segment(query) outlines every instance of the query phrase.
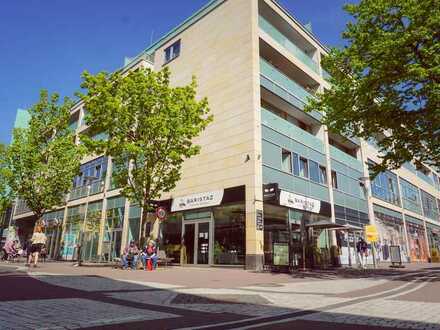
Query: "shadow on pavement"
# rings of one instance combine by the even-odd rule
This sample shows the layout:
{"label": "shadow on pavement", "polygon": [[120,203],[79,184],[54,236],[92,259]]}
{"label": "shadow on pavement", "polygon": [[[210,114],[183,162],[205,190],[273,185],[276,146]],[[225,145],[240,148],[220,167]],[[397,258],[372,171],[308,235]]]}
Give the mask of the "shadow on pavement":
{"label": "shadow on pavement", "polygon": [[[198,290],[196,294],[170,288],[163,284],[156,286],[97,276],[46,275],[37,273],[32,276],[12,269],[6,270],[0,266],[0,329],[3,322],[16,323],[17,329],[21,327],[19,322],[26,322],[25,315],[18,315],[16,310],[8,320],[3,321],[2,313],[19,305],[24,310],[38,306],[42,317],[34,314],[35,328],[63,326],[69,328],[112,329],[174,329],[181,328],[196,329],[202,326],[211,325],[210,329],[231,329],[249,326],[264,329],[351,329],[395,329],[399,328],[428,329],[440,329],[440,324],[408,319],[406,314],[401,316],[407,320],[367,315],[369,306],[383,302],[357,296],[349,296],[339,302],[331,303],[318,309],[307,309],[295,308],[295,301],[290,307],[276,307],[277,299],[264,297],[266,293],[255,293],[243,294],[214,289],[209,291]],[[361,272],[322,271],[318,274],[299,273],[291,275],[324,279],[359,278],[359,275],[392,279],[397,273],[371,271]],[[355,305],[359,307],[356,313],[344,312]],[[414,279],[420,271],[404,272]],[[429,270],[440,270],[435,267]],[[440,280],[438,276],[432,280]]]}

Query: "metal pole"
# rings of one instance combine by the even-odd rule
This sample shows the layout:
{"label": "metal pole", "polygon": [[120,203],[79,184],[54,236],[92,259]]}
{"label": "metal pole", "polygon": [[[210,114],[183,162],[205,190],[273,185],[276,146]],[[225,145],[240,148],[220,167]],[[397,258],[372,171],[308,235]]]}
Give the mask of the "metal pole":
{"label": "metal pole", "polygon": [[348,257],[349,267],[352,267],[351,250],[350,247],[350,239],[349,234],[350,234],[348,230],[347,231],[347,241],[348,253]]}

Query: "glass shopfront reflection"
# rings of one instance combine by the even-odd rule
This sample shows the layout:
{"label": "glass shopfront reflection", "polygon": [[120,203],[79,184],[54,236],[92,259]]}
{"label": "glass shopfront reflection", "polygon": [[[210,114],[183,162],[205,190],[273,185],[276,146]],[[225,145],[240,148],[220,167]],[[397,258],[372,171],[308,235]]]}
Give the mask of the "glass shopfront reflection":
{"label": "glass shopfront reflection", "polygon": [[214,231],[214,263],[224,265],[243,265],[245,262],[245,209],[244,204],[234,204],[220,207],[214,208],[214,222],[215,226]]}
{"label": "glass shopfront reflection", "polygon": [[227,265],[244,265],[245,261],[245,208],[244,203],[232,203],[216,207],[192,211],[178,212],[170,214],[166,220],[161,223],[160,236],[160,249],[165,250],[167,256],[173,259],[172,263],[206,265],[210,264]]}
{"label": "glass shopfront reflection", "polygon": [[287,269],[291,267],[325,267],[331,263],[330,256],[330,239],[328,230],[312,226],[320,221],[329,221],[329,219],[320,215],[279,206],[266,203],[264,206],[264,262],[266,266],[275,269]]}

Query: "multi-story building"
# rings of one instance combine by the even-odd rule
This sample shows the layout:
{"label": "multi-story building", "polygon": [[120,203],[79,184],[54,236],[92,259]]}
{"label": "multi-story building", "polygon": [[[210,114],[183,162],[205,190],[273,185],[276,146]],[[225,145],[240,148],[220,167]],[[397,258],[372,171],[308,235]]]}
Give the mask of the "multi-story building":
{"label": "multi-story building", "polygon": [[[329,86],[319,60],[329,51],[314,35],[274,0],[214,0],[127,63],[122,70],[131,70],[141,66],[159,70],[166,66],[171,69],[173,85],[188,84],[194,74],[198,79],[198,95],[208,97],[214,121],[195,142],[202,146],[201,154],[185,162],[181,180],[172,193],[163,195],[163,205],[168,205],[169,215],[165,221],[140,223],[140,209],[120,195],[118,188],[113,184],[111,160],[106,157],[90,157],[85,159],[64,207],[45,215],[51,255],[69,259],[74,258],[80,230],[84,222],[83,258],[87,260],[109,260],[119,255],[122,247],[130,240],[140,240],[151,231],[159,237],[160,245],[175,262],[183,264],[244,265],[250,269],[262,269],[263,265],[301,264],[303,252],[302,246],[308,244],[307,253],[313,252],[315,263],[325,263],[329,246],[337,244],[343,249],[343,263],[348,261],[347,241],[353,236],[340,234],[362,229],[365,224],[377,223],[380,233],[379,255],[382,259],[389,260],[389,245],[400,245],[403,255],[415,260],[426,260],[429,253],[428,244],[438,244],[439,218],[437,202],[440,198],[438,175],[428,168],[416,169],[409,165],[395,172],[387,172],[376,178],[370,187],[368,163],[378,161],[376,148],[362,141],[333,134],[321,123],[321,113],[305,113],[303,109],[308,99]],[[78,136],[88,133],[84,120],[86,111],[80,102],[71,110],[71,126]],[[16,223],[32,223],[31,214],[17,202],[14,219]],[[99,134],[96,138],[107,138]]]}

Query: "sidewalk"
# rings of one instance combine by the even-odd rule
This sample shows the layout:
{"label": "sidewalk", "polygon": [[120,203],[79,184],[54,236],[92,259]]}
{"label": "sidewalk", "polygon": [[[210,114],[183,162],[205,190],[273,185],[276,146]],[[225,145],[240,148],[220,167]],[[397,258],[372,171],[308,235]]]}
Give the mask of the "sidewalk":
{"label": "sidewalk", "polygon": [[382,279],[433,268],[440,269],[440,264],[422,263],[407,264],[405,268],[396,269],[390,268],[388,264],[382,264],[376,269],[343,268],[324,270],[310,270],[302,272],[296,271],[291,274],[247,271],[239,268],[217,267],[206,267],[178,266],[159,268],[155,271],[131,270],[125,270],[99,266],[76,267],[70,262],[48,262],[39,264],[39,268],[27,268],[21,263],[0,264],[19,268],[19,270],[37,274],[49,274],[69,276],[87,276],[102,277],[117,280],[153,283],[190,288],[235,288],[247,286],[274,286],[285,283],[326,280],[366,278],[377,279]]}

